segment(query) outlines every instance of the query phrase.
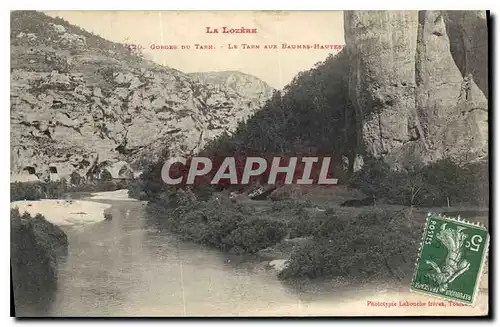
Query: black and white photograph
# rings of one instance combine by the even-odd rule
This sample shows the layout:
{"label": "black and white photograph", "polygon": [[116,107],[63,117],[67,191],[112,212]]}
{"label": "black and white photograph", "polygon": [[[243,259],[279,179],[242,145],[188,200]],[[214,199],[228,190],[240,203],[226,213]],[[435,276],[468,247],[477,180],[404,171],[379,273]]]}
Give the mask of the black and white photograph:
{"label": "black and white photograph", "polygon": [[10,262],[13,317],[28,317],[486,317],[490,315],[490,148],[491,12],[484,10],[209,11],[92,11],[55,11],[11,10],[10,15]]}

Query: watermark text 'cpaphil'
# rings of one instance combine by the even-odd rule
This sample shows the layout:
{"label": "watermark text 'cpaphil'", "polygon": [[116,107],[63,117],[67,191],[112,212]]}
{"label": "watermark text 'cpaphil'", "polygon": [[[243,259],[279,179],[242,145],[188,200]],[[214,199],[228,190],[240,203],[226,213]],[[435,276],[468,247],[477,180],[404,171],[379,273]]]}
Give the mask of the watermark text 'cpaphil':
{"label": "watermark text 'cpaphil'", "polygon": [[277,157],[268,158],[254,157],[239,158],[231,157],[220,158],[194,157],[188,159],[181,157],[168,159],[163,166],[161,173],[163,181],[168,185],[209,183],[210,184],[221,184],[244,185],[250,184],[257,179],[268,184],[278,184],[276,183],[307,185],[315,184],[324,185],[334,185],[338,183],[338,179],[332,178],[330,170],[331,157],[304,157],[300,158],[294,157],[281,158]]}

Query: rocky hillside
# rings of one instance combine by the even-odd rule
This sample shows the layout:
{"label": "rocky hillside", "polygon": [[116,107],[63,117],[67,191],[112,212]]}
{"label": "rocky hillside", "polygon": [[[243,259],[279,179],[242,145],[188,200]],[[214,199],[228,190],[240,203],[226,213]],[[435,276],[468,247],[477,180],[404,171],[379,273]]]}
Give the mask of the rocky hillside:
{"label": "rocky hillside", "polygon": [[238,94],[243,97],[252,99],[257,104],[261,106],[264,105],[265,101],[272,96],[273,88],[266,83],[255,76],[235,71],[222,71],[220,72],[208,72],[190,73],[189,76],[203,84],[210,84],[229,87]]}
{"label": "rocky hillside", "polygon": [[344,13],[345,37],[350,66],[348,79],[349,97],[355,109],[359,132],[359,144],[363,144],[367,152],[377,157],[383,157],[395,163],[409,160],[422,159],[425,163],[447,157],[461,161],[472,161],[486,157],[488,148],[488,38],[485,11],[349,11]]}
{"label": "rocky hillside", "polygon": [[[25,170],[43,176],[55,168],[60,176],[66,176],[75,170],[83,176],[93,167],[111,165],[116,162],[127,162],[133,170],[140,171],[146,161],[156,160],[167,145],[171,153],[178,154],[195,151],[204,145],[206,141],[215,137],[225,131],[234,129],[238,121],[257,110],[270,92],[264,85],[252,77],[249,83],[244,82],[248,75],[241,74],[234,85],[228,85],[223,82],[212,83],[200,82],[181,72],[143,59],[121,44],[110,42],[59,19],[55,19],[35,11],[16,11],[11,13],[11,161],[12,179],[16,179]],[[246,85],[258,85],[258,90],[252,93]]]}

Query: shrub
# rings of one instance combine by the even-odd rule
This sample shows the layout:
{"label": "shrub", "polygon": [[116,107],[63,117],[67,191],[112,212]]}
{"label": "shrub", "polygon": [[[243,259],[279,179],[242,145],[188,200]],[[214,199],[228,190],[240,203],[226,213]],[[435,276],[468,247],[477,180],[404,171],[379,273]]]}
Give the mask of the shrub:
{"label": "shrub", "polygon": [[292,254],[288,267],[279,274],[281,279],[304,277],[314,278],[319,277],[344,276],[357,277],[394,276],[401,278],[412,274],[415,256],[418,249],[419,231],[409,225],[409,221],[403,211],[396,212],[381,210],[376,210],[369,213],[359,215],[355,220],[347,217],[328,217],[331,219],[324,219],[315,232],[312,240],[296,249]]}
{"label": "shrub", "polygon": [[45,197],[51,199],[53,199],[62,198],[69,190],[67,183],[65,179],[61,179],[60,181],[52,182],[53,181],[46,183],[42,184],[45,191]]}
{"label": "shrub", "polygon": [[147,195],[145,191],[143,191],[141,181],[137,180],[135,180],[129,184],[128,191],[128,196],[135,199],[142,200],[147,200]]}
{"label": "shrub", "polygon": [[277,243],[287,234],[286,225],[281,222],[265,219],[253,218],[251,219],[247,219],[237,225],[237,227],[223,240],[226,246],[231,249],[238,249],[234,252],[254,253],[261,249],[268,247]]}
{"label": "shrub", "polygon": [[143,172],[140,177],[138,181],[138,188],[141,190],[135,190],[136,194],[141,192],[145,192],[145,199],[150,200],[156,200],[159,195],[167,191],[166,185],[163,181],[161,177],[161,172],[164,162],[165,161],[159,160],[153,163],[145,164],[147,168]]}
{"label": "shrub", "polygon": [[27,200],[37,200],[45,197],[44,196],[43,191],[40,183],[24,183],[16,182],[10,184],[10,201]]}
{"label": "shrub", "polygon": [[11,256],[10,260],[12,284],[16,305],[16,313],[23,315],[42,315],[50,309],[50,302],[54,298],[57,287],[57,269],[56,264],[63,260],[67,254],[68,242],[66,234],[57,226],[49,222],[41,215],[31,216],[26,212],[21,215],[17,209],[11,209],[10,215],[11,223],[10,238]]}
{"label": "shrub", "polygon": [[66,181],[63,178],[59,181],[52,181],[44,183],[37,182],[37,183],[32,182],[24,183],[16,182],[10,184],[11,188],[10,193],[11,197],[11,201],[26,200],[32,200],[61,198],[65,194],[69,191]]}
{"label": "shrub", "polygon": [[207,201],[200,201],[191,190],[179,190],[175,192],[166,192],[158,196],[156,201],[148,203],[148,213],[154,216],[160,225],[179,234],[185,239],[216,247],[222,250],[237,253],[252,253],[279,242],[287,233],[286,223],[255,217],[255,210],[241,204],[233,203],[230,199],[220,195],[214,195]]}
{"label": "shrub", "polygon": [[290,233],[289,237],[292,238],[307,236],[312,235],[320,223],[320,219],[317,217],[313,217],[303,208],[294,211],[291,214],[292,219],[289,221],[288,225]]}

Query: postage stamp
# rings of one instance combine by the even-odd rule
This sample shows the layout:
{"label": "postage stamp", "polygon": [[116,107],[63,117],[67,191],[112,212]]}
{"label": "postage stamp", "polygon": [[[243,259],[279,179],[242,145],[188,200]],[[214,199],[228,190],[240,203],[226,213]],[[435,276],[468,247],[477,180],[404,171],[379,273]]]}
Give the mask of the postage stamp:
{"label": "postage stamp", "polygon": [[486,259],[489,243],[489,235],[487,229],[480,225],[462,220],[459,216],[455,218],[429,212],[423,234],[422,242],[410,290],[436,296],[470,305],[474,305],[484,264]]}

